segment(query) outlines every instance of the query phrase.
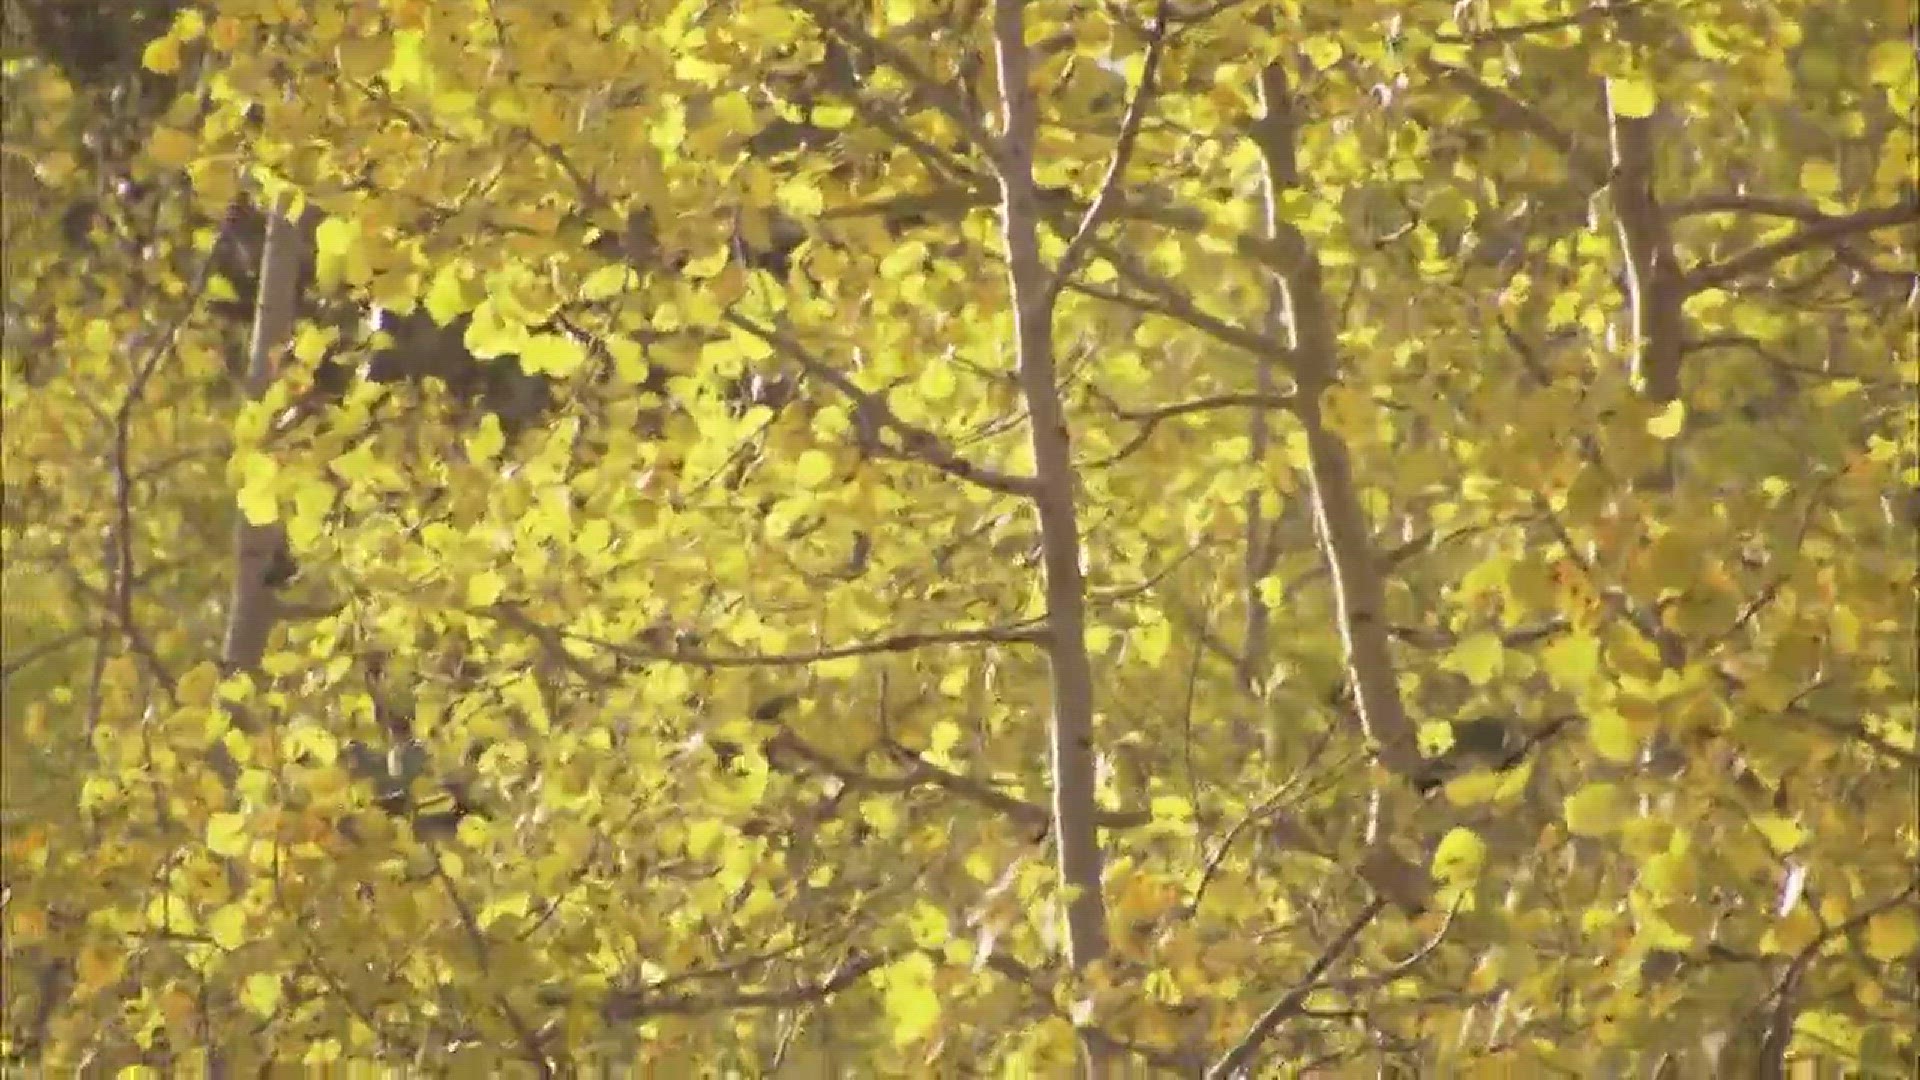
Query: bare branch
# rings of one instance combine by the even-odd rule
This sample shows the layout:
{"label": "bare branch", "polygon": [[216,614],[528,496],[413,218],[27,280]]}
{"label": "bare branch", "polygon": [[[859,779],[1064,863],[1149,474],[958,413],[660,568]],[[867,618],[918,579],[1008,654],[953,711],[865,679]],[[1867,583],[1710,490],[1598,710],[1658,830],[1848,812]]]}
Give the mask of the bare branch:
{"label": "bare branch", "polygon": [[630,1021],[665,1015],[698,1015],[719,1012],[786,1008],[823,1001],[852,986],[899,955],[895,952],[880,952],[847,959],[829,974],[816,982],[778,991],[745,991],[723,995],[660,995],[642,991],[609,991],[600,1011],[609,1020]]}
{"label": "bare branch", "polygon": [[1508,42],[1524,37],[1612,19],[1640,5],[1644,0],[1627,0],[1623,2],[1592,6],[1565,16],[1503,26],[1495,26],[1462,34],[1440,32],[1433,35],[1435,42],[1446,44],[1490,44]]}
{"label": "bare branch", "polygon": [[1381,970],[1353,979],[1324,984],[1330,989],[1345,993],[1351,993],[1379,988],[1402,978],[1433,954],[1444,941],[1461,907],[1461,903],[1457,901],[1449,909],[1441,924],[1421,947],[1411,954]]}
{"label": "bare branch", "polygon": [[134,549],[133,490],[135,475],[130,464],[133,415],[161,364],[172,354],[180,332],[196,310],[211,278],[216,258],[229,239],[233,225],[230,217],[207,250],[172,321],[155,337],[139,364],[115,413],[111,466],[114,482],[116,517],[114,529],[113,612],[131,647],[170,695],[175,681],[138,626],[134,612],[133,589],[137,574]]}
{"label": "bare branch", "polygon": [[0,682],[10,678],[33,663],[84,642],[94,635],[96,631],[88,626],[62,634],[53,639],[22,650],[16,650],[0,667]]}
{"label": "bare branch", "polygon": [[1137,422],[1142,425],[1120,449],[1090,464],[1090,468],[1103,468],[1129,456],[1145,444],[1160,423],[1182,416],[1234,408],[1246,408],[1258,410],[1286,410],[1294,407],[1296,401],[1291,394],[1233,393],[1210,396],[1151,409],[1132,410],[1109,404],[1120,419]]}
{"label": "bare branch", "polygon": [[872,641],[791,653],[754,654],[740,653],[718,653],[678,648],[654,649],[619,644],[582,634],[562,631],[564,637],[596,646],[623,657],[715,668],[792,667],[858,656],[907,652],[937,646],[992,644],[1039,644],[1045,640],[1045,630],[1028,623],[1022,626],[898,634]]}
{"label": "bare branch", "polygon": [[[283,195],[278,205],[266,208],[267,228],[262,250],[260,282],[249,350],[247,394],[256,400],[264,396],[276,376],[280,352],[291,339],[298,313],[298,274],[304,246],[302,224],[288,218],[289,202]],[[285,554],[286,536],[278,525],[255,526],[242,517],[236,525],[233,586],[228,612],[228,622],[222,653],[222,667],[228,672],[253,670],[259,664],[276,619],[274,593],[268,581],[270,567]]]}
{"label": "bare branch", "polygon": [[[437,852],[433,852],[432,874],[441,884],[444,892],[452,906],[474,952],[477,964],[490,981],[492,976],[491,951],[484,931],[439,858]],[[543,1080],[549,1080],[556,1075],[553,1061],[542,1045],[538,1035],[502,990],[496,994],[496,1003],[520,1044],[524,1056]]]}
{"label": "bare branch", "polygon": [[1667,205],[1668,213],[1674,217],[1691,216],[1716,213],[1747,213],[1812,222],[1826,220],[1830,217],[1811,203],[1786,198],[1738,193],[1711,193],[1677,200]]}
{"label": "bare branch", "polygon": [[1824,217],[1797,230],[1783,239],[1766,244],[1721,262],[1698,266],[1687,272],[1684,278],[1684,288],[1690,293],[1723,285],[1794,255],[1825,246],[1851,235],[1920,221],[1920,203],[1910,200],[1895,205],[1837,217]]}
{"label": "bare branch", "polygon": [[1609,171],[1606,161],[1579,144],[1576,139],[1532,106],[1482,81],[1465,70],[1438,63],[1430,63],[1426,66],[1445,80],[1461,88],[1491,120],[1507,128],[1524,132],[1542,140],[1562,155],[1580,178],[1597,186],[1606,182]]}
{"label": "bare branch", "polygon": [[922,98],[951,121],[997,165],[1004,151],[1001,144],[969,109],[967,104],[946,80],[936,78],[927,72],[902,49],[869,33],[857,23],[843,18],[820,0],[793,0],[794,6],[804,12],[825,30],[859,50],[899,72]]}
{"label": "bare branch", "polygon": [[1009,475],[974,464],[958,455],[939,435],[902,420],[880,396],[861,389],[848,375],[822,360],[791,336],[757,323],[731,311],[724,316],[729,323],[756,336],[852,401],[855,406],[857,424],[870,431],[891,431],[900,439],[900,453],[909,459],[918,460],[952,476],[999,493],[1025,497],[1033,495],[1036,481],[1030,477]]}
{"label": "bare branch", "polygon": [[1077,282],[1065,286],[1071,291],[1106,302],[1179,321],[1226,344],[1245,350],[1255,355],[1279,355],[1286,351],[1282,344],[1257,332],[1237,326],[1207,314],[1187,299],[1174,295],[1150,298]]}
{"label": "bare branch", "polygon": [[1114,197],[1131,159],[1146,109],[1155,91],[1154,84],[1165,46],[1169,5],[1167,0],[1159,0],[1148,36],[1149,44],[1140,79],[1125,112],[1113,155],[1093,202],[1080,221],[1044,290],[1048,296],[1055,296],[1076,271],[1088,252],[1095,233],[1112,211]]}
{"label": "bare branch", "polygon": [[1321,977],[1369,926],[1386,906],[1388,900],[1382,895],[1375,895],[1322,951],[1296,985],[1258,1017],[1246,1034],[1206,1072],[1207,1080],[1226,1080],[1247,1073],[1254,1061],[1261,1046],[1284,1021],[1297,1014]]}
{"label": "bare branch", "polygon": [[1787,1075],[1786,1056],[1794,1035],[1795,1017],[1798,1007],[1797,992],[1813,962],[1830,941],[1854,933],[1879,915],[1909,902],[1920,890],[1920,877],[1910,881],[1906,888],[1886,899],[1857,912],[1846,920],[1825,930],[1797,954],[1772,989],[1768,999],[1774,1003],[1762,1044],[1758,1075],[1765,1080],[1776,1080]]}
{"label": "bare branch", "polygon": [[[909,768],[908,779],[915,783],[926,783],[999,812],[1044,835],[1051,825],[1051,811],[1047,808],[1009,796],[978,780],[940,768],[927,761],[918,752],[892,742],[888,747],[890,753]],[[1095,814],[1101,826],[1107,828],[1132,828],[1148,824],[1153,820],[1149,811],[1099,811]]]}
{"label": "bare branch", "polygon": [[1656,197],[1654,119],[1623,114],[1614,106],[1615,82],[1607,82],[1609,130],[1614,174],[1611,189],[1633,320],[1633,373],[1647,398],[1661,406],[1680,397],[1682,352],[1685,338],[1683,303],[1688,295],[1671,237],[1667,214]]}

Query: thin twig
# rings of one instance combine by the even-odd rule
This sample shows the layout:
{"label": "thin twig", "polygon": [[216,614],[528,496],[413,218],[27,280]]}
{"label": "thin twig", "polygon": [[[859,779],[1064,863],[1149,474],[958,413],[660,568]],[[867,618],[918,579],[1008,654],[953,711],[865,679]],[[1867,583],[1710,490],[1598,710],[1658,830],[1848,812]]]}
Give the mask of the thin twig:
{"label": "thin twig", "polygon": [[1049,301],[1058,294],[1088,253],[1096,231],[1113,211],[1114,197],[1133,154],[1143,119],[1155,91],[1155,80],[1165,47],[1169,5],[1167,0],[1159,0],[1148,35],[1149,43],[1139,82],[1125,111],[1115,149],[1095,198],[1074,232],[1044,291]]}
{"label": "thin twig", "polygon": [[1296,985],[1259,1016],[1240,1041],[1219,1058],[1206,1074],[1208,1080],[1224,1080],[1244,1074],[1251,1066],[1261,1046],[1283,1022],[1296,1014],[1316,987],[1319,979],[1368,927],[1388,904],[1386,896],[1376,894],[1322,951]]}
{"label": "thin twig", "polygon": [[1910,200],[1895,205],[1837,217],[1827,217],[1798,229],[1783,239],[1766,244],[1720,262],[1698,266],[1687,272],[1683,279],[1686,292],[1693,293],[1723,285],[1789,257],[1830,244],[1851,235],[1920,221],[1920,204]]}

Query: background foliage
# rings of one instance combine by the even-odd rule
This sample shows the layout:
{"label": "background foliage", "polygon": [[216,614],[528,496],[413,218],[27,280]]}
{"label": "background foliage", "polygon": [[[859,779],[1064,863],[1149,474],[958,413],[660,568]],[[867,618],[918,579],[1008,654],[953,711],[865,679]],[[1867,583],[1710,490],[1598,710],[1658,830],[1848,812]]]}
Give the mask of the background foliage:
{"label": "background foliage", "polygon": [[353,1062],[460,1075],[699,1065],[757,1075],[1050,1075],[1079,1067],[1188,1074],[1782,1075],[1792,1060],[1905,1076],[1920,1019],[1915,765],[1916,83],[1910,4],[1759,0],[1455,3],[708,0],[8,2],[4,51],[4,803],[4,1059],[123,1075]]}

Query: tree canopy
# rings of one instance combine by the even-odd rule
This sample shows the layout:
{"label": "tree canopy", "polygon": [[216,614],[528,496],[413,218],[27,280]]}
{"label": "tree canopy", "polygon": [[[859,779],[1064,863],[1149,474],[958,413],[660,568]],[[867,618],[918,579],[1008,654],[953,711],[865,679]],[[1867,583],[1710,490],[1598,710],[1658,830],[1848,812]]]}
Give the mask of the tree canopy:
{"label": "tree canopy", "polygon": [[1790,0],[1357,0],[566,0],[8,0],[3,64],[4,496],[0,1061],[92,1076],[369,1066],[429,1075],[1788,1076],[1797,1064],[1900,1077],[1920,1050],[1915,595],[1920,498],[1915,52],[1909,3]]}

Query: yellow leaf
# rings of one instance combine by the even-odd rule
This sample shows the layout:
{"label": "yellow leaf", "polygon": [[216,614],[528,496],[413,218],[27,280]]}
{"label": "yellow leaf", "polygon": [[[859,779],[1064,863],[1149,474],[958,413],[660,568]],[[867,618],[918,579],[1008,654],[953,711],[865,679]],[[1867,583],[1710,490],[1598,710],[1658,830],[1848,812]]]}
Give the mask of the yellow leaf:
{"label": "yellow leaf", "polygon": [[206,841],[209,849],[216,854],[229,857],[235,857],[245,852],[249,842],[245,827],[247,817],[238,813],[216,813],[210,817],[206,832]]}
{"label": "yellow leaf", "polygon": [[1807,829],[1793,818],[1778,814],[1768,813],[1759,815],[1754,820],[1754,824],[1776,855],[1786,855],[1798,849],[1805,841],[1809,834]]}
{"label": "yellow leaf", "polygon": [[503,592],[505,583],[500,574],[490,570],[474,575],[468,582],[466,592],[468,606],[478,608],[485,608],[497,601]]}
{"label": "yellow leaf", "polygon": [[177,701],[184,707],[204,707],[212,704],[220,681],[219,669],[212,661],[205,661],[181,675],[176,684],[175,695]]}
{"label": "yellow leaf", "polygon": [[278,976],[265,973],[256,973],[248,976],[244,983],[240,997],[243,1005],[258,1016],[265,1018],[272,1016],[279,1007],[282,997],[282,985]]}
{"label": "yellow leaf", "polygon": [[919,9],[916,0],[885,0],[884,10],[887,24],[893,27],[904,26],[914,21]]}
{"label": "yellow leaf", "polygon": [[614,360],[616,378],[628,386],[637,386],[647,379],[650,368],[644,359],[641,346],[627,337],[611,336],[603,339],[602,343]]}
{"label": "yellow leaf", "polygon": [[1587,733],[1589,741],[1602,757],[1617,764],[1629,764],[1637,758],[1640,751],[1640,738],[1630,721],[1616,709],[1600,708],[1592,711],[1588,716]]}
{"label": "yellow leaf", "polygon": [[1499,794],[1503,781],[1502,774],[1487,770],[1476,770],[1447,781],[1443,791],[1449,802],[1457,806],[1474,806],[1493,800]]}
{"label": "yellow leaf", "polygon": [[1337,39],[1327,36],[1316,36],[1308,39],[1304,44],[1303,50],[1315,71],[1324,71],[1339,61],[1344,54],[1344,49]]}
{"label": "yellow leaf", "polygon": [[1563,807],[1564,818],[1569,831],[1577,835],[1597,837],[1606,835],[1618,829],[1632,811],[1632,805],[1628,795],[1615,784],[1602,782],[1588,785],[1564,800]]}
{"label": "yellow leaf", "polygon": [[155,38],[147,44],[142,53],[142,66],[152,72],[163,75],[176,74],[181,68],[181,42],[170,35]]}
{"label": "yellow leaf", "polygon": [[1790,955],[1799,953],[1813,943],[1822,932],[1817,916],[1803,904],[1798,905],[1766,931],[1761,940],[1759,948],[1764,955]]}
{"label": "yellow leaf", "polygon": [[1804,163],[1801,168],[1799,181],[1801,189],[1809,194],[1818,197],[1827,197],[1836,193],[1840,186],[1840,177],[1833,163],[1821,160],[1813,160]]}
{"label": "yellow leaf", "polygon": [[832,476],[834,469],[833,459],[827,452],[816,449],[802,452],[795,465],[795,480],[803,487],[812,488],[820,486]]}
{"label": "yellow leaf", "polygon": [[908,956],[886,970],[883,982],[883,1003],[895,1046],[906,1046],[924,1039],[939,1023],[942,1002],[932,986],[933,969],[931,958],[916,953]]}
{"label": "yellow leaf", "polygon": [[532,335],[520,349],[520,365],[529,374],[549,373],[562,378],[572,375],[587,361],[586,347],[569,336],[549,333]]}
{"label": "yellow leaf", "polygon": [[1474,687],[1484,686],[1500,673],[1503,665],[1504,647],[1499,636],[1490,632],[1480,632],[1468,636],[1456,645],[1443,661],[1443,666],[1465,676]]}
{"label": "yellow leaf", "polygon": [[489,412],[482,419],[476,432],[465,440],[465,447],[470,460],[476,463],[488,463],[501,452],[505,444],[505,438],[498,416]]}
{"label": "yellow leaf", "polygon": [[855,111],[851,106],[841,105],[815,105],[811,111],[811,122],[818,127],[834,130],[842,129],[849,125],[855,117]]}
{"label": "yellow leaf", "polygon": [[1899,961],[1911,954],[1920,942],[1920,919],[1911,905],[1904,906],[1873,916],[1867,924],[1865,951],[1875,959],[1890,963]]}
{"label": "yellow leaf", "polygon": [[159,127],[154,130],[147,143],[147,152],[154,162],[167,168],[181,168],[193,162],[198,150],[198,143],[190,134],[168,127]]}
{"label": "yellow leaf", "polygon": [[458,266],[446,266],[437,271],[423,300],[426,311],[436,324],[443,327],[449,325],[458,317],[474,309],[476,302],[469,292],[464,272]]}
{"label": "yellow leaf", "polygon": [[83,997],[99,991],[118,979],[124,969],[126,956],[123,951],[100,945],[90,945],[82,949],[75,964],[76,992]]}
{"label": "yellow leaf", "polygon": [[1876,85],[1892,86],[1907,78],[1915,65],[1915,54],[1911,41],[1895,39],[1881,42],[1871,49],[1867,58],[1867,68],[1871,82]]}
{"label": "yellow leaf", "polygon": [[797,178],[782,185],[776,193],[776,200],[781,209],[796,218],[809,218],[818,217],[824,209],[824,197],[818,186],[806,180]]}
{"label": "yellow leaf", "polygon": [[238,904],[229,904],[216,911],[208,920],[206,925],[210,938],[222,949],[231,950],[239,948],[246,941],[247,919],[245,910]]}
{"label": "yellow leaf", "polygon": [[773,354],[772,345],[759,335],[747,331],[736,326],[729,329],[729,339],[736,354],[748,361],[764,360]]}
{"label": "yellow leaf", "polygon": [[880,262],[879,272],[882,277],[889,280],[896,280],[915,270],[919,269],[928,255],[926,245],[919,241],[910,241],[897,247]]}
{"label": "yellow leaf", "polygon": [[931,402],[943,402],[951,398],[957,388],[957,381],[952,365],[947,360],[933,360],[923,369],[918,384],[918,389],[922,397]]}
{"label": "yellow leaf", "polygon": [[1608,86],[1610,106],[1615,115],[1630,118],[1643,118],[1651,115],[1658,101],[1652,83],[1644,77],[1627,77],[1609,80]]}
{"label": "yellow leaf", "polygon": [[1164,660],[1170,648],[1172,637],[1171,623],[1157,612],[1143,617],[1140,622],[1129,634],[1129,641],[1132,647],[1147,664],[1157,666]]}
{"label": "yellow leaf", "polygon": [[273,484],[274,474],[271,470],[253,474],[237,494],[237,502],[247,522],[255,526],[267,526],[279,518],[278,503]]}
{"label": "yellow leaf", "polygon": [[317,225],[315,232],[315,245],[316,253],[323,256],[343,256],[351,250],[359,234],[359,229],[354,223],[340,217],[329,217]]}
{"label": "yellow leaf", "polygon": [[1458,887],[1472,885],[1479,877],[1485,863],[1487,848],[1485,841],[1472,831],[1464,828],[1455,828],[1448,833],[1436,848],[1432,864],[1432,873],[1436,883]]}
{"label": "yellow leaf", "polygon": [[1576,694],[1587,689],[1598,673],[1600,644],[1599,639],[1585,632],[1572,632],[1561,636],[1543,650],[1541,657],[1545,669],[1552,681],[1561,689]]}
{"label": "yellow leaf", "polygon": [[1646,429],[1648,433],[1660,439],[1667,440],[1677,437],[1684,427],[1686,408],[1684,402],[1676,399],[1666,405],[1662,412],[1646,420]]}

